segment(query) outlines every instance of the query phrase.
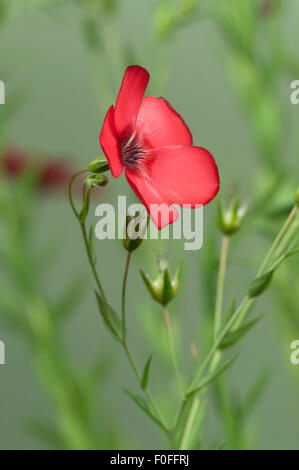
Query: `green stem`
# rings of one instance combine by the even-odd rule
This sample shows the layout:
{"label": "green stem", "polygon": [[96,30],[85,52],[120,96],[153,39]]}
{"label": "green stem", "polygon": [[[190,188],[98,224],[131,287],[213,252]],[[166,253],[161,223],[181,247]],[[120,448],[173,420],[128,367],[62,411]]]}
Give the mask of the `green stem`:
{"label": "green stem", "polygon": [[126,328],[125,309],[126,289],[128,273],[131,258],[131,254],[132,253],[128,252],[125,269],[123,280],[122,291],[122,332],[124,341],[125,343],[126,337]]}
{"label": "green stem", "polygon": [[[253,299],[245,296],[243,300],[221,332],[214,341],[214,343],[207,355],[200,368],[196,373],[188,390],[189,391],[196,387],[204,371],[213,360],[215,355],[222,340],[231,328],[237,328],[243,320],[247,312],[253,301]],[[258,271],[258,275],[261,275],[264,271],[272,256],[278,248],[286,233],[288,228],[295,217],[298,208],[294,206],[269,250]],[[193,402],[188,420],[186,426],[186,430],[189,426],[189,418],[193,420],[192,416],[197,411],[193,411],[196,407],[195,402],[196,397],[193,397]],[[187,438],[184,438],[184,443],[187,442]],[[185,435],[187,431],[183,434]]]}
{"label": "green stem", "polygon": [[71,179],[69,185],[68,191],[69,201],[72,209],[77,219],[79,219],[79,214],[77,211],[73,202],[72,195],[72,187],[75,180],[78,176],[84,173],[88,172],[88,169],[84,169],[74,174]]}
{"label": "green stem", "polygon": [[179,368],[175,351],[174,341],[173,334],[171,326],[170,318],[167,306],[164,306],[163,312],[164,314],[165,327],[168,341],[171,359],[180,390],[183,396],[185,394],[183,381],[182,378]]}
{"label": "green stem", "polygon": [[179,450],[186,450],[188,447],[189,438],[192,431],[193,426],[196,415],[200,401],[198,397],[195,397],[192,404],[186,425],[179,448]]}
{"label": "green stem", "polygon": [[222,240],[218,275],[216,293],[215,315],[214,326],[214,338],[216,339],[221,323],[222,304],[223,300],[224,282],[227,263],[227,259],[229,246],[229,236],[224,236]]}
{"label": "green stem", "polygon": [[215,352],[216,352],[224,337],[226,335],[233,325],[244,308],[247,311],[253,300],[246,296],[241,303],[230,319],[221,332],[215,341],[212,347],[206,357],[202,365],[196,374],[189,389],[190,392],[197,384],[204,371],[212,360]]}
{"label": "green stem", "polygon": [[84,243],[88,258],[89,263],[95,280],[98,288],[105,304],[108,305],[107,299],[104,292],[103,288],[98,275],[92,258],[92,254],[90,248],[86,231],[85,222],[80,222],[81,229],[83,237]]}
{"label": "green stem", "polygon": [[[80,220],[80,216],[73,203],[72,196],[72,185],[76,177],[88,170],[82,170],[74,175],[71,179],[69,186],[69,200],[74,213],[79,221],[83,237],[85,247],[88,259],[92,272],[94,278],[100,293],[106,306],[109,307],[105,294],[92,258],[92,255],[86,231],[85,222],[88,210],[82,220]],[[156,415],[157,420],[153,419],[169,436],[169,430],[159,409],[149,389],[145,389],[144,392]],[[142,377],[130,351],[124,337],[119,336],[119,340],[122,345],[131,366],[137,378],[139,383],[141,383]],[[127,280],[130,258],[130,253],[127,258],[127,259],[123,283],[122,298],[122,309],[123,331],[123,334],[125,330],[125,299]],[[90,201],[84,201],[86,205]],[[89,198],[89,193],[87,197]]]}
{"label": "green stem", "polygon": [[[167,425],[152,395],[150,390],[147,387],[144,391],[144,392],[148,400],[156,414],[157,418],[158,418],[160,427],[169,435],[169,430]],[[141,383],[142,377],[137,365],[127,344],[127,343],[123,342],[122,345],[131,366],[139,383]]]}

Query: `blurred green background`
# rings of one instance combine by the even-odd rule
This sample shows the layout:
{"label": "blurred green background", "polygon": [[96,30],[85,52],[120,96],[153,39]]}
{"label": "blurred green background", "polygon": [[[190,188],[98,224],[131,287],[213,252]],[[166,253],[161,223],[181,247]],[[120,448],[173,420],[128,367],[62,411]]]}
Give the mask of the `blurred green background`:
{"label": "blurred green background", "polygon": [[[222,193],[227,198],[233,185],[240,192],[242,200],[252,202],[267,180],[282,172],[286,185],[269,200],[275,206],[288,201],[298,184],[298,140],[299,108],[290,104],[290,82],[299,78],[296,47],[299,6],[295,0],[266,10],[260,1],[258,29],[251,31],[262,59],[269,62],[269,87],[275,87],[274,101],[284,116],[278,125],[285,139],[279,151],[278,165],[266,162],[256,141],[248,110],[236,90],[240,84],[247,85],[237,69],[234,45],[225,36],[225,28],[221,29],[217,10],[222,1],[188,2],[197,9],[167,33],[167,11],[180,11],[180,2],[129,0],[98,2],[100,8],[93,10],[96,2],[9,0],[10,5],[0,24],[0,79],[5,82],[7,103],[1,107],[1,117],[5,122],[2,141],[46,158],[67,157],[75,171],[84,167],[101,152],[98,137],[106,110],[114,101],[126,66],[136,62],[151,72],[151,81],[147,93],[165,97],[181,114],[190,127],[195,142],[211,150],[219,167]],[[93,391],[94,408],[90,416],[97,429],[98,445],[103,448],[162,448],[168,445],[163,436],[120,389],[136,383],[122,352],[103,327],[92,291],[93,283],[83,248],[78,226],[70,210],[66,195],[36,191],[29,240],[19,251],[28,258],[27,277],[37,267],[35,290],[47,304],[53,306],[76,276],[83,288],[56,333],[65,358],[80,383],[94,364],[98,365],[98,380]],[[299,319],[292,322],[284,304],[279,299],[295,296],[298,283],[298,261],[294,259],[255,308],[257,313],[265,313],[263,318],[238,348],[241,353],[230,374],[233,400],[242,400],[259,373],[266,367],[272,371],[266,389],[247,421],[252,448],[260,449],[297,449],[299,440],[299,367],[290,364],[290,341],[299,338]],[[204,265],[211,236],[217,249],[209,263],[218,257],[220,238],[216,224],[216,202],[204,208],[205,235],[203,248],[198,252],[184,252],[181,242],[144,242],[134,256],[129,278],[127,303],[129,340],[141,367],[154,347],[152,388],[166,408],[173,397],[173,378],[159,337],[155,336],[162,314],[159,307],[148,297],[136,268],[141,266],[153,275],[156,271],[156,257],[161,252],[167,256],[174,271],[180,258],[184,257],[182,287],[170,310],[180,334],[180,350],[191,371],[190,342],[200,340],[207,309]],[[12,324],[3,305],[0,312],[0,339],[5,342],[7,364],[0,367],[0,448],[5,449],[34,449],[67,447],[56,433],[58,411],[45,379],[41,377],[37,347],[18,326]],[[267,209],[252,217],[242,231],[233,238],[225,291],[225,302],[234,292],[239,299],[251,280],[272,238],[272,227],[278,227],[281,219],[267,218]],[[99,268],[107,294],[116,310],[120,308],[120,288],[125,260],[124,249],[119,241],[96,241]],[[212,449],[222,439],[223,430],[211,401],[205,423],[203,446]],[[94,202],[115,202],[118,194],[126,194],[132,202],[135,198],[123,176],[98,192]],[[5,285],[10,273],[5,261],[1,262],[1,282]],[[242,12],[244,2],[240,0],[240,15],[235,21],[247,23]],[[21,301],[17,318],[27,315]],[[282,61],[282,43],[289,57]],[[60,347],[54,347],[47,352],[54,355]],[[12,206],[12,219],[19,209]],[[271,108],[269,121],[276,111]],[[246,24],[240,25],[241,30],[246,31]],[[14,296],[13,277],[10,284]]]}

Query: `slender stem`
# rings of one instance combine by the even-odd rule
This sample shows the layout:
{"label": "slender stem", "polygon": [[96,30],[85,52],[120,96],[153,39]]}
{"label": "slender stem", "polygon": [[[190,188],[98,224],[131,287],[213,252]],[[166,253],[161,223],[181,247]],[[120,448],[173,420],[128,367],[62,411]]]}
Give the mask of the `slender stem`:
{"label": "slender stem", "polygon": [[202,374],[209,364],[213,358],[215,353],[224,337],[231,328],[243,309],[248,309],[251,304],[253,300],[246,296],[241,303],[230,319],[221,332],[215,341],[212,347],[206,357],[202,365],[196,374],[189,389],[189,391],[194,388],[197,384]]}
{"label": "slender stem", "polygon": [[165,327],[168,341],[171,358],[176,377],[179,385],[180,390],[183,396],[185,394],[183,381],[182,378],[179,368],[175,351],[174,341],[172,329],[170,319],[169,313],[166,305],[165,304],[163,311],[164,315]]}
{"label": "slender stem", "polygon": [[200,401],[198,397],[195,397],[191,406],[190,412],[182,438],[179,448],[179,450],[186,450],[189,440],[190,435],[192,431],[193,425],[196,415]]}
{"label": "slender stem", "polygon": [[79,215],[77,211],[73,202],[72,195],[72,187],[75,180],[78,176],[84,173],[88,172],[88,169],[84,169],[74,174],[71,179],[69,185],[68,191],[69,201],[72,209],[76,217],[79,218]]}
{"label": "slender stem", "polygon": [[108,305],[107,299],[104,292],[103,288],[98,275],[92,258],[92,254],[90,248],[86,231],[85,223],[81,222],[80,224],[83,237],[84,243],[88,258],[89,263],[95,280],[98,288],[105,304]]}
{"label": "slender stem", "polygon": [[131,254],[132,253],[128,252],[125,269],[123,280],[122,289],[122,332],[124,343],[126,340],[126,327],[125,310],[126,290],[127,281],[128,273],[131,257]]}
{"label": "slender stem", "polygon": [[279,244],[282,240],[289,226],[293,220],[297,213],[298,207],[294,206],[288,216],[285,222],[270,248],[258,272],[258,276],[262,274],[265,268],[270,260],[272,256],[275,252]]}
{"label": "slender stem", "polygon": [[[152,407],[155,412],[157,417],[162,425],[162,428],[168,435],[169,433],[168,427],[149,389],[147,387],[144,391],[144,392],[150,403]],[[141,382],[142,378],[142,376],[134,359],[133,358],[131,351],[129,349],[128,345],[124,342],[122,345],[131,366],[139,383]]]}
{"label": "slender stem", "polygon": [[219,266],[217,283],[216,294],[215,314],[214,325],[214,338],[216,339],[221,323],[222,304],[223,300],[224,282],[227,263],[227,259],[229,246],[229,237],[225,235],[222,240],[222,244],[221,249]]}
{"label": "slender stem", "polygon": [[[200,368],[196,373],[194,378],[188,390],[191,391],[197,384],[200,378],[207,367],[213,360],[214,356],[217,351],[220,344],[224,337],[231,328],[237,326],[242,321],[253,301],[253,299],[245,296],[243,300],[221,332],[214,341],[214,343],[207,355]],[[270,248],[258,271],[258,275],[262,274],[275,251],[279,246],[285,235],[289,226],[297,213],[297,209],[296,205],[291,211],[285,222]],[[193,402],[187,422],[184,435],[185,436],[187,432],[187,436],[184,440],[183,444],[187,443],[188,433],[187,429],[191,420],[193,421],[192,415],[196,413],[194,410],[196,406],[195,401],[197,397],[196,396],[192,398]]]}
{"label": "slender stem", "polygon": [[[135,361],[129,348],[126,339],[126,334],[125,311],[125,302],[126,294],[127,280],[130,263],[131,257],[131,253],[128,253],[126,263],[123,281],[122,290],[122,332],[123,338],[121,343],[126,354],[133,371],[139,383],[141,384],[142,376]],[[148,399],[159,421],[162,425],[162,429],[168,434],[169,433],[168,428],[160,411],[149,389],[147,387],[144,392]]]}
{"label": "slender stem", "polygon": [[[254,300],[245,295],[243,300],[226,325],[219,336],[217,338],[198,372],[197,372],[190,388],[191,389],[198,381],[202,373],[213,358],[214,354],[222,340],[227,333],[235,323],[242,315],[242,319],[253,301]],[[278,247],[284,236],[290,224],[294,218],[297,212],[297,206],[294,206],[282,227],[269,250],[258,271],[257,275],[261,275],[267,265],[273,254]]]}

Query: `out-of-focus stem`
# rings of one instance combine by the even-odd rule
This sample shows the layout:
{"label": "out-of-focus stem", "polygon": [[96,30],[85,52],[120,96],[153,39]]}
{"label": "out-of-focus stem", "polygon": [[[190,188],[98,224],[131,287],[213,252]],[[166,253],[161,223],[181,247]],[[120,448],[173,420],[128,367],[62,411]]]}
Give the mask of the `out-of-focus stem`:
{"label": "out-of-focus stem", "polygon": [[190,412],[184,431],[181,442],[179,448],[179,450],[185,450],[188,448],[188,444],[189,440],[192,430],[197,411],[200,403],[199,397],[197,396],[198,397],[194,397]]}
{"label": "out-of-focus stem", "polygon": [[223,300],[224,282],[227,263],[227,259],[229,246],[229,236],[223,236],[221,249],[219,267],[217,283],[216,294],[215,316],[214,323],[214,338],[216,339],[217,334],[219,330],[221,323],[222,304]]}
{"label": "out-of-focus stem", "polygon": [[164,319],[166,332],[168,341],[171,359],[175,373],[181,393],[184,397],[184,386],[181,374],[179,368],[175,351],[174,341],[170,318],[167,306],[164,306],[163,312],[164,314]]}

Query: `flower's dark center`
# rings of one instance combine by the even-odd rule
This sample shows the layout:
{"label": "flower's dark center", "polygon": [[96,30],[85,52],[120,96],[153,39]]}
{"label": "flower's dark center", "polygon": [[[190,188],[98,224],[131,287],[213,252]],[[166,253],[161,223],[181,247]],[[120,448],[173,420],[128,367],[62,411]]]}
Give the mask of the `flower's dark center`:
{"label": "flower's dark center", "polygon": [[137,168],[140,162],[144,159],[145,155],[145,151],[144,149],[138,140],[136,136],[132,136],[127,142],[122,145],[121,146],[121,154],[124,164],[128,166]]}

